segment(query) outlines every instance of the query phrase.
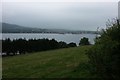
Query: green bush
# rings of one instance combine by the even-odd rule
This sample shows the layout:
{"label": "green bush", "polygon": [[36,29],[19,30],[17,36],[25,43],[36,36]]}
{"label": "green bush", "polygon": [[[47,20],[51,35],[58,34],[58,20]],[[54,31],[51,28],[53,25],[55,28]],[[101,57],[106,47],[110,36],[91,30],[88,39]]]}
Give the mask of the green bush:
{"label": "green bush", "polygon": [[84,37],[80,40],[79,46],[80,45],[90,45],[88,38]]}
{"label": "green bush", "polygon": [[104,78],[109,78],[116,79],[120,78],[119,75],[120,68],[119,64],[120,60],[120,26],[118,22],[117,21],[113,23],[111,23],[111,27],[109,27],[105,30],[103,30],[100,37],[98,38],[96,38],[95,44],[87,53],[89,57],[89,62],[93,65],[94,69],[94,73],[98,75],[99,77]]}

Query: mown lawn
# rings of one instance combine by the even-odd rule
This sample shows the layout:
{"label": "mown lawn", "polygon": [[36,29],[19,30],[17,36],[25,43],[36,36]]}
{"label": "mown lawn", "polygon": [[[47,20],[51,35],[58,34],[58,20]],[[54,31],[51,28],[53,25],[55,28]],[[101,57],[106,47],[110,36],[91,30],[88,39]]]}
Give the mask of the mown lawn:
{"label": "mown lawn", "polygon": [[31,53],[23,55],[14,56],[10,57],[5,57],[1,60],[3,60],[3,78],[90,78],[95,77],[90,73],[89,68],[90,70],[88,63],[87,65],[88,58],[86,54],[84,53],[92,46],[83,46],[81,47],[67,48],[55,50],[41,52]]}

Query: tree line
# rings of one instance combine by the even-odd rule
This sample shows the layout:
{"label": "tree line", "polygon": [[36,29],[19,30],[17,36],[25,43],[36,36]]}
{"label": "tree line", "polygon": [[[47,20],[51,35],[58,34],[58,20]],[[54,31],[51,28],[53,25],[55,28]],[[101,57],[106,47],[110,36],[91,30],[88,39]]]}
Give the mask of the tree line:
{"label": "tree line", "polygon": [[8,38],[4,40],[2,40],[2,53],[6,53],[6,55],[4,56],[17,55],[17,53],[22,54],[34,52],[43,51],[57,49],[61,48],[76,47],[77,46],[75,42],[74,44],[73,42],[68,44],[64,42],[60,41],[61,42],[58,42],[54,39],[48,40],[50,39],[30,39],[28,40],[24,39],[20,38],[22,39],[17,39],[11,40]]}

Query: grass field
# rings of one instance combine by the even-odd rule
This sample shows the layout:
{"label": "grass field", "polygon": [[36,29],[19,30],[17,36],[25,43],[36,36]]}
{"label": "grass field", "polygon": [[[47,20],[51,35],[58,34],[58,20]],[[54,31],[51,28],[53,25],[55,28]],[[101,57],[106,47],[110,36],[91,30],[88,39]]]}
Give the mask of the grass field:
{"label": "grass field", "polygon": [[63,49],[53,50],[49,51],[39,52],[28,54],[15,56],[9,57],[5,57],[1,60],[3,60],[3,78],[90,78],[94,77],[89,71],[89,65],[87,64],[88,58],[86,54],[85,55],[86,50],[87,50],[92,46],[84,46],[80,47],[68,48]]}

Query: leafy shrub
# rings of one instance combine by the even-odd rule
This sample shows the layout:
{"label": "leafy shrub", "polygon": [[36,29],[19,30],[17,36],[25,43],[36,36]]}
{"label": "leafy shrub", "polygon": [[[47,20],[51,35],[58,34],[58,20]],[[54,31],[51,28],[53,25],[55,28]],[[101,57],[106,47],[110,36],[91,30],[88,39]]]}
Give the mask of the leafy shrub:
{"label": "leafy shrub", "polygon": [[80,40],[79,46],[80,45],[89,45],[90,44],[88,38],[84,37]]}
{"label": "leafy shrub", "polygon": [[95,69],[95,71],[94,71],[99,77],[104,78],[109,78],[116,79],[120,78],[119,75],[119,70],[120,68],[119,64],[120,60],[120,26],[118,22],[119,21],[115,21],[117,22],[111,23],[111,27],[109,27],[105,30],[102,31],[101,37],[97,38],[96,37],[96,42],[94,46],[87,52],[88,55],[90,60],[89,61],[93,66]]}
{"label": "leafy shrub", "polygon": [[77,46],[76,43],[74,43],[72,42],[68,44],[68,47],[76,47]]}

